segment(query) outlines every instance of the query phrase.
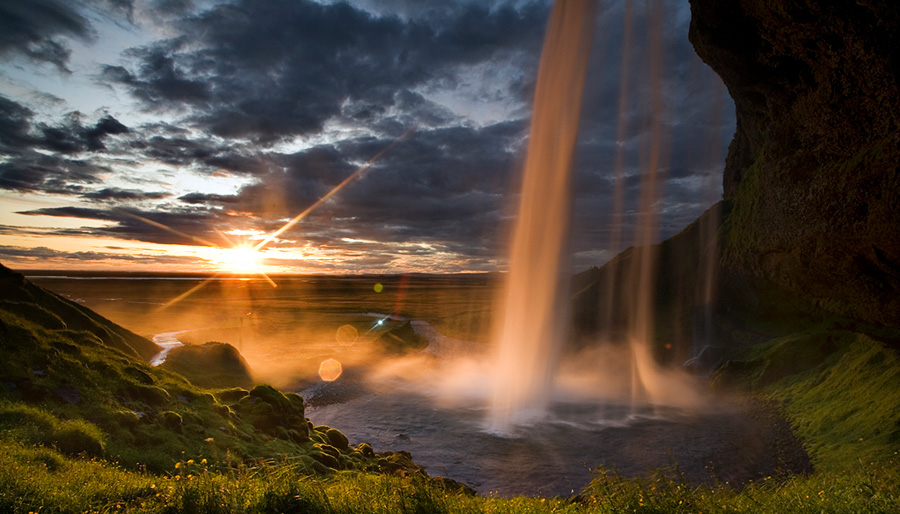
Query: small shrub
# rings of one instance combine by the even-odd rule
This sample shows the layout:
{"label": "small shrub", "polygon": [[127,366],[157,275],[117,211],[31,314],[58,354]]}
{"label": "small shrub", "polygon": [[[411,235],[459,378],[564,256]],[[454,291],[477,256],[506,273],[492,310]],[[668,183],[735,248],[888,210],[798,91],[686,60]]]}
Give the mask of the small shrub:
{"label": "small shrub", "polygon": [[65,420],[52,434],[49,442],[61,453],[73,456],[82,454],[93,457],[99,457],[103,456],[104,445],[102,433],[95,425],[83,420]]}
{"label": "small shrub", "polygon": [[159,387],[132,383],[129,383],[124,386],[123,391],[126,396],[132,399],[150,406],[161,406],[170,402],[170,394],[165,390]]}
{"label": "small shrub", "polygon": [[175,412],[171,411],[165,411],[161,413],[159,418],[161,425],[168,429],[178,433],[183,433],[183,421],[182,416]]}
{"label": "small shrub", "polygon": [[232,403],[236,402],[245,397],[250,393],[246,389],[240,388],[233,388],[231,389],[227,389],[216,392],[214,396],[221,402],[226,403]]}

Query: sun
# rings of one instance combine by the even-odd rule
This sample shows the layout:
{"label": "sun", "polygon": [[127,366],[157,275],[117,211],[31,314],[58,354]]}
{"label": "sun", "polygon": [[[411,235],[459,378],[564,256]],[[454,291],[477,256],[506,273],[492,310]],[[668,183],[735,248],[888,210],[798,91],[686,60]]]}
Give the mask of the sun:
{"label": "sun", "polygon": [[239,275],[263,274],[262,254],[252,246],[240,246],[220,249],[215,263],[222,272],[231,273]]}

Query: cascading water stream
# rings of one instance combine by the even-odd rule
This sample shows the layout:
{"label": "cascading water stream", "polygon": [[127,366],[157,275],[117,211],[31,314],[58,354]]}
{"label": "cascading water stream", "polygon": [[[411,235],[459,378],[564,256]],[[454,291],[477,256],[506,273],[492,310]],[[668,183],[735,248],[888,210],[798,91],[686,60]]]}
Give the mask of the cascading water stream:
{"label": "cascading water stream", "polygon": [[495,335],[495,385],[492,396],[489,424],[493,431],[506,432],[522,414],[540,415],[548,405],[565,317],[562,308],[564,297],[559,286],[567,255],[571,201],[571,169],[581,109],[581,100],[597,7],[594,0],[556,1],[548,26],[539,68],[518,219],[513,237],[505,294],[501,309],[501,322]]}
{"label": "cascading water stream", "polygon": [[[567,297],[561,278],[567,264],[571,197],[571,170],[596,5],[593,1],[572,0],[556,2],[551,15],[540,64],[517,223],[513,234],[509,271],[495,329],[494,382],[490,406],[489,429],[507,434],[513,426],[544,416],[549,406],[567,318],[564,307]],[[687,375],[661,367],[653,356],[656,255],[661,194],[670,144],[666,120],[669,114],[663,89],[662,70],[664,61],[661,35],[664,16],[661,2],[647,5],[647,68],[641,80],[649,94],[649,101],[640,102],[645,122],[641,158],[640,193],[631,258],[611,262],[600,315],[599,345],[627,343],[629,350],[614,365],[626,372],[622,379],[628,392],[617,400],[631,403],[633,412],[655,405],[697,406],[703,399]],[[630,0],[625,6],[622,67],[615,175],[614,208],[609,248],[616,252],[621,244],[624,207],[626,118],[628,114],[628,103],[632,8]],[[711,303],[715,277],[707,274],[703,280],[703,301]]]}

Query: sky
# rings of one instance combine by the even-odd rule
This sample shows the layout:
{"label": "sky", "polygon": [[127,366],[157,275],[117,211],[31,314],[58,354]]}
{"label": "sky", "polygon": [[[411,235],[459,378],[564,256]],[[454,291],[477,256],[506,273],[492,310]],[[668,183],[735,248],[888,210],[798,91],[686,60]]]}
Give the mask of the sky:
{"label": "sky", "polygon": [[[517,188],[527,147],[532,98],[550,5],[548,1],[406,0],[0,0],[0,263],[12,268],[148,271],[211,271],[231,269],[297,273],[442,273],[502,271],[518,201]],[[651,116],[660,116],[664,135],[661,173],[665,186],[657,204],[660,239],[676,234],[721,197],[721,171],[735,124],[734,107],[718,77],[697,58],[687,38],[690,16],[688,1],[601,1],[585,90],[574,172],[571,271],[601,265],[627,246],[635,224],[645,213],[637,212],[639,180],[645,169]],[[621,163],[626,197],[620,245],[611,241],[616,162]],[[659,76],[663,108],[651,114],[652,76]]]}

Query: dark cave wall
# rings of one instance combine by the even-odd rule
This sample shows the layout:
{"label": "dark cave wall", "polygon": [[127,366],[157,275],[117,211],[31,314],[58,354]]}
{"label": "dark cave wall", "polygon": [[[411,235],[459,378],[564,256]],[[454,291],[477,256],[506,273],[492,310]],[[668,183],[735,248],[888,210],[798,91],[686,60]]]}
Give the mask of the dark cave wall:
{"label": "dark cave wall", "polygon": [[724,196],[731,209],[722,229],[722,264],[727,270],[763,279],[807,299],[829,312],[871,322],[900,325],[900,62],[900,3],[889,1],[839,1],[691,0],[690,39],[700,57],[721,76],[735,102],[737,126],[724,169]]}

